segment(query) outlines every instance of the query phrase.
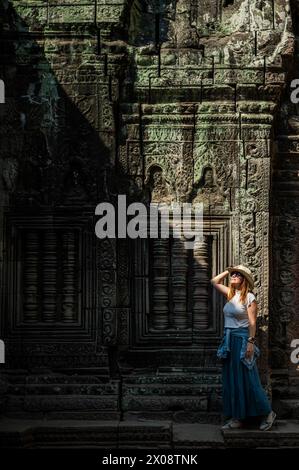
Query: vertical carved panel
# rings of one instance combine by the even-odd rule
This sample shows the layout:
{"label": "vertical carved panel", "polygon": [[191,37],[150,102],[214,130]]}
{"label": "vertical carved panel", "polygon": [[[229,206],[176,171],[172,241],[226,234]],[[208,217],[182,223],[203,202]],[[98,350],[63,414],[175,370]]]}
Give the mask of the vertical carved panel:
{"label": "vertical carved panel", "polygon": [[22,272],[23,286],[23,314],[22,318],[24,322],[42,322],[51,323],[59,321],[68,322],[78,322],[79,294],[78,253],[78,241],[75,231],[55,231],[51,229],[42,231],[41,230],[22,232],[20,233],[20,237],[25,239],[23,246],[23,268]]}
{"label": "vertical carved panel", "polygon": [[38,321],[39,309],[38,284],[39,280],[38,268],[39,250],[39,236],[38,232],[31,232],[27,231],[25,235],[24,252],[23,286],[24,291],[23,314],[23,322],[34,322]]}
{"label": "vertical carved panel", "polygon": [[62,306],[62,320],[66,322],[73,322],[76,318],[76,275],[76,260],[75,251],[76,245],[75,232],[67,232],[63,233],[62,240],[62,253],[63,261],[62,265],[63,279]]}
{"label": "vertical carved panel", "polygon": [[43,321],[48,322],[54,322],[56,319],[56,308],[57,290],[56,286],[57,276],[57,244],[56,233],[53,231],[45,231],[44,235],[43,244],[43,277],[42,281],[43,301]]}
{"label": "vertical carved panel", "polygon": [[98,252],[98,268],[100,272],[101,286],[101,291],[99,292],[100,298],[100,302],[102,309],[102,336],[104,344],[114,344],[117,338],[116,333],[116,323],[117,319],[115,306],[116,302],[116,249],[115,240],[111,239],[104,239],[100,245],[100,249]]}
{"label": "vertical carved panel", "polygon": [[193,269],[193,297],[194,301],[193,314],[193,320],[194,328],[201,330],[208,328],[209,324],[208,319],[208,290],[209,280],[208,269],[209,265],[208,260],[208,249],[207,238],[205,238],[204,242],[195,241]]}
{"label": "vertical carved panel", "polygon": [[153,242],[153,297],[152,322],[152,326],[156,329],[162,330],[168,328],[169,319],[168,314],[169,316],[169,293],[168,289],[169,279],[169,267],[168,263],[169,257],[169,239],[155,239]]}
{"label": "vertical carved panel", "polygon": [[[130,293],[133,303],[133,317],[136,324],[135,330],[132,322],[130,329],[132,342],[138,345],[154,346],[162,341],[166,344],[190,344],[199,345],[209,337],[210,345],[213,337],[213,348],[217,345],[222,334],[222,298],[211,289],[210,280],[215,273],[222,271],[230,262],[230,218],[212,220],[205,224],[204,231],[204,241],[200,242],[196,241],[195,250],[187,250],[182,239],[157,239],[143,240],[134,242],[132,266],[132,281]],[[199,330],[203,331],[203,335],[198,335]]]}
{"label": "vertical carved panel", "polygon": [[117,340],[118,344],[123,345],[128,345],[130,340],[130,323],[131,309],[129,308],[118,308],[117,311]]}
{"label": "vertical carved panel", "polygon": [[108,345],[116,344],[117,336],[116,332],[117,330],[117,323],[116,308],[104,308],[103,311],[103,344]]}
{"label": "vertical carved panel", "polygon": [[187,253],[184,247],[183,241],[177,238],[173,239],[171,258],[172,293],[173,305],[173,325],[177,328],[188,328],[188,315],[186,302],[187,298],[186,282],[187,280]]}
{"label": "vertical carved panel", "polygon": [[118,304],[121,306],[129,306],[129,289],[128,285],[129,273],[129,268],[128,247],[127,240],[119,239],[117,247],[118,248],[117,255],[117,264],[118,268],[117,273],[117,279],[118,285],[117,296]]}

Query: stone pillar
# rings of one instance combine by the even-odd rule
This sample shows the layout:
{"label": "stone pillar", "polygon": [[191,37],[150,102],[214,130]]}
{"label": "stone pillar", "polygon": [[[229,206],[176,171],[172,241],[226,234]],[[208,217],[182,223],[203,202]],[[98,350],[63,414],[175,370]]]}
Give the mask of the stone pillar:
{"label": "stone pillar", "polygon": [[75,232],[67,232],[63,234],[62,240],[63,252],[62,254],[63,258],[63,282],[62,305],[62,320],[65,322],[73,322],[76,317],[76,280],[77,276],[76,272],[75,243]]}
{"label": "stone pillar", "polygon": [[187,271],[188,267],[187,262],[187,253],[182,239],[174,238],[173,241],[171,257],[172,294],[173,304],[173,325],[180,330],[188,327],[188,313],[186,309],[187,291]]}
{"label": "stone pillar", "polygon": [[169,316],[169,268],[168,264],[169,256],[169,239],[155,239],[153,242],[153,277],[154,275],[153,284],[153,307],[152,326],[156,329],[162,330],[168,328]]}
{"label": "stone pillar", "polygon": [[193,299],[194,303],[193,310],[193,324],[195,329],[203,330],[208,328],[209,324],[208,319],[209,319],[208,304],[208,286],[209,282],[208,269],[208,248],[206,239],[202,242],[195,240],[193,263]]}
{"label": "stone pillar", "polygon": [[24,322],[37,322],[39,318],[39,298],[38,291],[39,275],[38,271],[39,249],[39,236],[38,232],[27,232],[25,237],[24,262],[23,280],[24,288],[23,317]]}
{"label": "stone pillar", "polygon": [[56,302],[57,290],[56,286],[57,278],[57,246],[56,233],[53,231],[45,231],[44,235],[43,246],[43,316],[43,321],[48,322],[54,322],[56,319]]}

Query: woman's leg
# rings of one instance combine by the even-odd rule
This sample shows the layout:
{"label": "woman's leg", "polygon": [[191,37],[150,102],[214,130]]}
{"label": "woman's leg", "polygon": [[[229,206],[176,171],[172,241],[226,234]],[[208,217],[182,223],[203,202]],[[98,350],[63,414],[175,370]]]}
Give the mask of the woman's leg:
{"label": "woman's leg", "polygon": [[250,370],[240,359],[240,353],[242,345],[242,338],[232,335],[231,338],[231,350],[227,359],[224,360],[222,372],[223,386],[223,411],[224,415],[230,416],[235,419],[242,420],[251,416],[268,416],[271,410],[271,406],[264,390],[261,384],[257,366]]}

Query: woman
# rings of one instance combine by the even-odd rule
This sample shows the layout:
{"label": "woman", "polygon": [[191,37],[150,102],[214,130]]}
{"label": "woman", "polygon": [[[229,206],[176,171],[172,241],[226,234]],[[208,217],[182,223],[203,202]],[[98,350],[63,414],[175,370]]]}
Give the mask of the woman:
{"label": "woman", "polygon": [[[257,308],[256,298],[252,292],[254,283],[251,271],[242,265],[229,267],[225,271],[211,279],[213,286],[226,297],[227,301],[223,309],[224,315],[224,335],[216,355],[223,360],[222,376],[223,396],[223,414],[231,419],[221,429],[241,428],[245,418],[255,416],[264,416],[260,426],[260,430],[267,430],[271,428],[276,416],[262,387],[255,359],[259,356],[259,350],[255,343]],[[221,281],[230,273],[230,287],[224,286]]]}

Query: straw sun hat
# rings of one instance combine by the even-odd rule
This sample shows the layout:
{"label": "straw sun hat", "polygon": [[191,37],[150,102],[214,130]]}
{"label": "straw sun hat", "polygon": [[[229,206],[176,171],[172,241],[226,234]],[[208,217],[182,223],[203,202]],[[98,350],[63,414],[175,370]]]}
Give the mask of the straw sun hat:
{"label": "straw sun hat", "polygon": [[227,269],[229,272],[230,273],[236,271],[236,272],[240,272],[247,280],[251,289],[253,289],[254,285],[254,280],[251,272],[250,269],[245,266],[241,264],[231,267],[227,267]]}

